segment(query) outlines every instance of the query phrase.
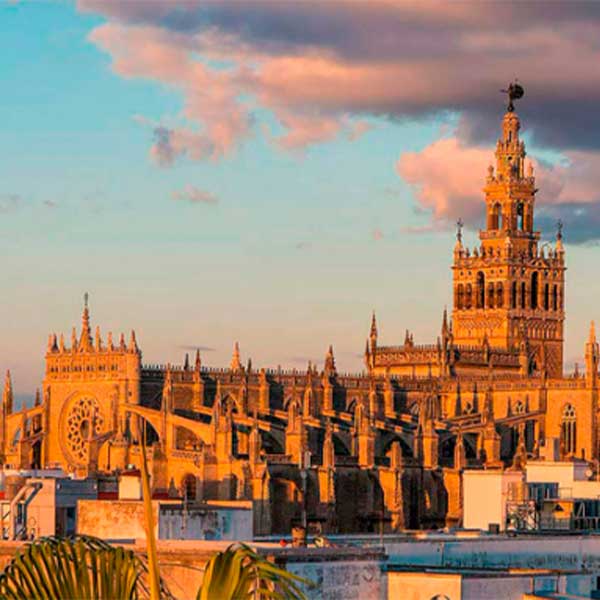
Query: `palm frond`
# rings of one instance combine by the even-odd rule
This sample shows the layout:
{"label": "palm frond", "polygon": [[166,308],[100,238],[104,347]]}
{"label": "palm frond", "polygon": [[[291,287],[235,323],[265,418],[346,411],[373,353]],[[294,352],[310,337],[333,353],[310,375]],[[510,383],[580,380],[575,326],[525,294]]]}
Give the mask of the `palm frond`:
{"label": "palm frond", "polygon": [[273,564],[243,543],[229,545],[227,549],[214,555],[207,564],[202,584],[198,592],[196,600],[248,600],[252,598],[283,600],[306,600],[306,596],[302,590],[300,584],[311,587],[312,582]]}
{"label": "palm frond", "polygon": [[0,575],[0,598],[11,600],[37,599],[42,600],[79,600],[83,598],[92,600],[110,598],[116,600],[137,600],[137,583],[145,569],[143,563],[132,550],[112,546],[99,539],[88,536],[74,536],[67,538],[47,537],[39,539],[29,544],[15,556]]}

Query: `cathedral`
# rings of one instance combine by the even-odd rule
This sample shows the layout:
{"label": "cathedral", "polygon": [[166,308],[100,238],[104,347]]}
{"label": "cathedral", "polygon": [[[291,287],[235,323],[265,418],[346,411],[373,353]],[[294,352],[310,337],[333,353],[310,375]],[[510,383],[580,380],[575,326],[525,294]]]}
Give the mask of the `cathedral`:
{"label": "cathedral", "polygon": [[138,466],[145,447],[155,496],[172,495],[194,502],[241,499],[253,502],[254,534],[287,533],[303,516],[326,532],[392,531],[461,525],[462,515],[461,480],[465,469],[521,469],[527,460],[586,460],[598,470],[597,410],[599,349],[592,324],[585,350],[585,372],[563,376],[564,285],[565,257],[560,224],[554,244],[540,244],[540,234],[534,227],[536,192],[535,174],[520,136],[520,121],[511,102],[502,120],[494,163],[482,176],[486,227],[479,232],[480,243],[472,249],[463,244],[461,222],[452,254],[453,307],[450,315],[444,310],[436,342],[420,346],[408,331],[401,345],[380,346],[378,325],[373,314],[364,354],[365,372],[345,375],[337,370],[331,345],[321,367],[311,363],[303,370],[270,369],[243,362],[236,343],[229,367],[215,368],[204,365],[199,354],[180,365],[145,365],[135,334],[115,338],[92,327],[86,298],[80,331],[73,330],[69,340],[62,335],[49,335],[44,382],[33,407],[15,408],[10,373],[6,378],[0,414],[0,456],[5,468],[60,468],[74,475],[108,481],[120,472]]}

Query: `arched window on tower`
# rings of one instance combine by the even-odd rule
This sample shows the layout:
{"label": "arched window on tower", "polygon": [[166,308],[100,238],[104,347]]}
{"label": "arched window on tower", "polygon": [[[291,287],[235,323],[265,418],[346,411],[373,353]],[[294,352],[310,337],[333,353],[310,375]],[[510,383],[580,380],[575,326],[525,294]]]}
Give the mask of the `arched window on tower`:
{"label": "arched window on tower", "polygon": [[525,282],[521,282],[520,297],[520,305],[522,309],[526,309],[526,286]]}
{"label": "arched window on tower", "polygon": [[575,454],[576,450],[576,413],[575,409],[571,404],[567,404],[563,409],[561,425],[561,448],[564,454],[569,455]]}
{"label": "arched window on tower", "polygon": [[547,282],[544,286],[544,308],[545,310],[549,310],[550,305],[549,292],[549,285]]}
{"label": "arched window on tower", "polygon": [[517,229],[520,230],[524,230],[525,220],[524,218],[525,214],[524,204],[520,202],[517,206]]}
{"label": "arched window on tower", "polygon": [[511,297],[511,305],[513,309],[517,309],[517,282],[513,280],[512,284]]}
{"label": "arched window on tower", "polygon": [[557,310],[558,306],[558,292],[557,285],[553,285],[553,295],[552,304],[553,310]]}
{"label": "arched window on tower", "polygon": [[491,216],[490,225],[489,229],[496,230],[502,229],[503,216],[502,215],[502,209],[500,204],[496,203],[492,208]]}
{"label": "arched window on tower", "polygon": [[456,303],[457,309],[462,310],[464,305],[464,289],[463,284],[459,284],[457,287],[457,294]]}
{"label": "arched window on tower", "polygon": [[488,285],[487,301],[489,309],[490,308],[494,308],[495,300],[495,287],[493,282],[490,282]]}
{"label": "arched window on tower", "polygon": [[476,308],[485,308],[485,278],[484,273],[480,271],[477,273],[476,288],[476,292],[477,296],[476,301]]}
{"label": "arched window on tower", "polygon": [[530,307],[535,310],[538,306],[538,290],[539,274],[536,272],[534,272],[531,277],[531,281],[530,296],[531,296],[530,303]]}
{"label": "arched window on tower", "polygon": [[496,289],[496,305],[499,309],[503,307],[504,293],[503,283],[498,283]]}
{"label": "arched window on tower", "polygon": [[467,309],[471,309],[472,307],[472,287],[471,283],[466,285],[465,298],[465,308]]}

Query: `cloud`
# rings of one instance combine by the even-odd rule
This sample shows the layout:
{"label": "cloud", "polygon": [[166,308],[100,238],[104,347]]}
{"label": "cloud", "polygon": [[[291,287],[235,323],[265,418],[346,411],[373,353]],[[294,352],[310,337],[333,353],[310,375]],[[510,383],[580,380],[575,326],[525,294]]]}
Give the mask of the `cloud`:
{"label": "cloud", "polygon": [[182,94],[182,113],[168,116],[173,124],[155,126],[151,157],[164,167],[185,156],[191,160],[221,159],[254,134],[255,113],[268,110],[284,131],[273,138],[280,147],[294,151],[343,136],[351,140],[365,132],[369,117],[425,119],[459,113],[458,139],[471,144],[492,141],[498,114],[504,101],[495,92],[518,74],[527,92],[519,107],[536,143],[560,149],[600,149],[600,139],[593,126],[600,97],[600,80],[596,75],[600,45],[600,3],[552,3],[504,1],[465,3],[430,0],[410,1],[360,0],[344,3],[311,0],[275,3],[263,0],[239,2],[190,0],[118,2],[79,0],[78,9],[102,15],[108,20],[92,31],[89,39],[112,57],[112,69],[123,78],[151,80]]}
{"label": "cloud", "polygon": [[384,235],[383,231],[380,228],[376,228],[372,231],[371,236],[374,241],[379,241],[383,239],[384,239]]}
{"label": "cloud", "polygon": [[183,190],[177,191],[173,191],[171,195],[172,199],[176,201],[185,201],[194,204],[218,204],[218,199],[213,193],[194,187],[196,186],[188,185]]}
{"label": "cloud", "polygon": [[23,205],[24,201],[23,197],[18,194],[0,194],[0,214],[5,214],[12,213],[19,209]]}
{"label": "cloud", "polygon": [[[485,211],[483,188],[488,165],[495,162],[493,147],[470,146],[456,137],[439,139],[418,152],[403,153],[396,165],[398,175],[413,187],[418,209],[430,216],[430,224],[404,230],[410,233],[445,229],[453,225],[459,217],[471,228],[481,227]],[[553,229],[558,218],[562,219],[565,224],[566,239],[574,244],[600,238],[600,216],[596,217],[597,209],[600,204],[600,152],[573,150],[563,152],[561,161],[554,164],[543,163],[532,159],[536,175],[536,183],[539,191],[536,197],[536,226]]]}

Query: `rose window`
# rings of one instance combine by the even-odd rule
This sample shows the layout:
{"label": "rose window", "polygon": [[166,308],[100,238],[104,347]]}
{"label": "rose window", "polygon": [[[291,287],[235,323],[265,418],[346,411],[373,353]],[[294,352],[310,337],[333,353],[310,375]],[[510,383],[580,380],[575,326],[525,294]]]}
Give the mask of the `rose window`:
{"label": "rose window", "polygon": [[68,449],[76,460],[84,462],[88,459],[88,442],[102,433],[104,426],[104,419],[97,401],[93,398],[85,397],[76,401],[70,408],[66,418],[66,438]]}

